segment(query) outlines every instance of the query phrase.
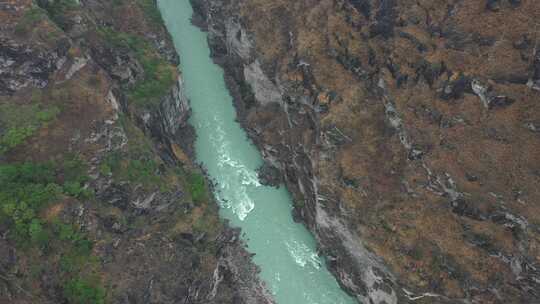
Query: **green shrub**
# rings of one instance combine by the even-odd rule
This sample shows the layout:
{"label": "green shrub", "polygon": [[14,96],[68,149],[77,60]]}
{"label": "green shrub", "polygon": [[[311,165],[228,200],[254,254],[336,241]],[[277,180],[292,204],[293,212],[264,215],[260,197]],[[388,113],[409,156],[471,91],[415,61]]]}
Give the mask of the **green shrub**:
{"label": "green shrub", "polygon": [[129,161],[126,172],[128,180],[132,182],[158,182],[159,180],[156,174],[157,169],[157,165],[155,161],[151,160],[140,160],[137,159]]}
{"label": "green shrub", "polygon": [[71,245],[66,255],[63,256],[64,262],[63,264],[72,265],[69,267],[72,271],[75,265],[84,266],[91,254],[93,244],[87,237],[77,226],[60,222],[59,220],[55,220],[52,225],[52,230],[59,240],[66,242]]}
{"label": "green shrub", "polygon": [[15,28],[15,33],[19,35],[25,35],[32,31],[37,25],[41,21],[46,17],[46,13],[43,9],[39,8],[32,8],[27,10],[23,16],[19,21]]}
{"label": "green shrub", "polygon": [[[15,240],[22,245],[28,244],[45,245],[49,235],[38,215],[48,204],[62,194],[78,197],[85,197],[86,193],[80,183],[88,178],[81,170],[81,160],[68,160],[63,165],[62,170],[57,171],[58,166],[51,162],[45,163],[29,163],[0,165],[0,217],[7,219],[7,223],[12,227],[12,235]],[[58,175],[63,175],[65,181],[62,187],[58,183]]]}
{"label": "green shrub", "polygon": [[105,43],[111,47],[129,49],[135,53],[137,59],[141,64],[144,70],[144,79],[140,80],[132,87],[128,89],[128,97],[140,106],[155,106],[160,97],[164,96],[174,84],[175,80],[175,67],[162,58],[154,49],[150,44],[140,37],[125,33],[118,32],[106,27],[102,27],[99,31]]}
{"label": "green shrub", "polygon": [[32,243],[35,244],[41,248],[47,247],[49,243],[50,237],[50,233],[45,229],[41,220],[35,218],[30,221],[29,228],[28,227],[30,238]]}
{"label": "green shrub", "polygon": [[92,196],[92,192],[89,190],[84,188],[82,184],[78,181],[70,181],[65,183],[64,182],[63,189],[64,193],[70,196],[83,199],[89,198]]}
{"label": "green shrub", "polygon": [[137,52],[137,47],[143,47],[145,43],[143,39],[140,37],[122,32],[115,31],[115,30],[109,27],[101,27],[96,30],[103,40],[103,42],[107,47],[112,48],[127,48]]}
{"label": "green shrub", "polygon": [[86,172],[86,163],[76,156],[72,156],[61,162],[5,164],[0,165],[0,218],[3,224],[7,224],[9,231],[9,237],[24,249],[41,248],[40,262],[46,263],[41,259],[47,260],[49,255],[55,254],[60,257],[60,268],[65,285],[63,287],[65,297],[68,302],[77,304],[94,303],[104,303],[105,293],[98,280],[88,280],[86,276],[80,276],[84,273],[87,274],[98,265],[98,258],[92,255],[93,242],[80,229],[77,225],[62,222],[58,219],[46,220],[39,217],[46,207],[60,195],[81,196],[83,192],[81,184],[87,179]]}
{"label": "green shrub", "polygon": [[47,164],[42,164],[38,165],[30,163],[25,163],[21,164],[6,164],[0,165],[0,188],[2,189],[10,183],[18,183],[39,182],[39,183],[51,181],[50,173],[52,168]]}
{"label": "green shrub", "polygon": [[137,83],[130,93],[129,95],[138,105],[152,105],[159,99],[157,98],[164,96],[171,88],[175,83],[174,75],[168,63],[161,59],[145,57],[141,57],[140,59],[145,71],[144,81]]}
{"label": "green shrub", "polygon": [[86,163],[77,155],[73,155],[68,157],[63,163],[62,170],[63,168],[63,177],[65,181],[63,185],[63,190],[65,194],[78,198],[85,199],[90,198],[93,194],[90,190],[85,188],[84,185],[89,179],[88,175],[86,174],[88,167]]}
{"label": "green shrub", "polygon": [[55,119],[60,112],[59,108],[54,106],[50,107],[44,107],[38,104],[20,105],[6,103],[1,105],[0,106],[0,122],[5,126],[7,130],[0,138],[0,154],[3,154],[25,142],[30,137],[34,135],[38,129],[47,123]]}
{"label": "green shrub", "polygon": [[90,255],[91,245],[89,245],[85,235],[74,225],[70,224],[66,224],[56,220],[53,224],[54,230],[58,236],[60,240],[67,241],[71,241],[75,246],[81,248],[80,253],[84,255]]}
{"label": "green shrub", "polygon": [[0,154],[6,153],[8,151],[23,143],[25,140],[33,135],[37,129],[36,127],[32,126],[25,126],[27,127],[16,128],[12,128],[8,129],[6,133],[0,139]]}
{"label": "green shrub", "polygon": [[88,167],[84,160],[79,157],[81,156],[75,155],[70,155],[63,161],[62,168],[65,181],[66,180],[74,181],[78,181],[82,183],[87,181],[88,177],[86,173],[88,169]]}
{"label": "green shrub", "polygon": [[191,173],[187,179],[188,183],[188,190],[194,202],[201,202],[207,199],[207,190],[205,184],[205,179],[203,175],[196,173]]}
{"label": "green shrub", "polygon": [[[60,261],[60,270],[67,275],[83,272],[88,268],[92,267],[92,263],[93,264],[97,263],[97,258],[89,254],[84,254],[87,252],[79,247],[70,247],[68,251],[61,256]],[[65,245],[69,247],[73,245]]]}
{"label": "green shrub", "polygon": [[59,108],[55,106],[49,108],[43,109],[39,111],[35,114],[38,121],[42,123],[46,123],[55,119],[60,112]]}
{"label": "green shrub", "polygon": [[100,174],[105,175],[111,175],[112,173],[112,169],[110,165],[108,163],[104,162],[105,163],[100,164],[99,170]]}
{"label": "green shrub", "polygon": [[25,163],[17,165],[0,165],[0,212],[13,229],[11,231],[11,236],[21,245],[35,244],[43,247],[47,242],[49,236],[42,223],[37,217],[39,211],[60,194],[60,187],[56,184],[52,183],[54,172],[50,164],[39,164]]}
{"label": "green shrub", "polygon": [[63,288],[63,292],[64,296],[70,304],[105,304],[105,290],[97,283],[90,280],[78,278],[68,281]]}
{"label": "green shrub", "polygon": [[121,175],[120,170],[122,169],[122,165],[121,162],[123,158],[121,152],[117,151],[114,152],[109,154],[108,154],[106,158],[102,164],[100,166],[100,170],[102,174],[106,173],[107,174],[111,174],[116,177],[120,177],[118,176]]}
{"label": "green shrub", "polygon": [[111,173],[115,180],[120,181],[134,183],[138,183],[148,187],[157,185],[161,183],[161,175],[159,175],[157,162],[145,155],[140,155],[137,153],[132,153],[128,152],[124,153],[119,152],[111,153],[100,166],[100,172],[103,174],[107,174]]}
{"label": "green shrub", "polygon": [[61,28],[65,30],[69,29],[70,23],[69,25],[68,13],[72,10],[76,9],[79,5],[78,1],[74,0],[55,0],[53,1],[39,1],[38,3],[42,8],[46,10],[50,18]]}

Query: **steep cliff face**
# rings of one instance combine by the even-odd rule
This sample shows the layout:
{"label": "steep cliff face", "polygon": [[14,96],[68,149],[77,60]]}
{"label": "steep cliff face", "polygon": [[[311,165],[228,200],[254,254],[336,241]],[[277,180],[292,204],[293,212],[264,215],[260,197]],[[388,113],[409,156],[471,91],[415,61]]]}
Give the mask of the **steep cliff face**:
{"label": "steep cliff face", "polygon": [[540,99],[539,80],[540,2],[531,0],[515,1],[473,1],[345,0],[298,1],[230,0],[226,1],[192,0],[196,13],[193,22],[208,30],[214,59],[226,68],[226,79],[235,100],[240,120],[271,166],[277,167],[295,199],[295,216],[306,224],[317,237],[321,250],[329,259],[329,266],[344,288],[364,303],[534,303],[540,298],[540,220],[539,216],[540,182]]}
{"label": "steep cliff face", "polygon": [[206,180],[198,167],[192,163],[193,130],[187,123],[189,105],[177,67],[178,59],[154,1],[46,0],[15,0],[0,2],[0,164],[0,303],[270,303],[268,294],[257,278],[257,270],[238,238],[239,232],[230,228],[220,220]]}

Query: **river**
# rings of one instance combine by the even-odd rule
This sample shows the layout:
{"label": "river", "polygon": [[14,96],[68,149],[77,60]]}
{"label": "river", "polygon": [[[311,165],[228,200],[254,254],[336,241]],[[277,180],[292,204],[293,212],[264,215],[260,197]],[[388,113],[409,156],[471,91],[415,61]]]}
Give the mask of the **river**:
{"label": "river", "polygon": [[158,0],[159,6],[168,29],[172,36],[181,61],[181,67],[187,95],[191,101],[192,111],[191,123],[195,128],[198,137],[195,144],[197,161],[202,162],[211,178],[217,182],[215,193],[220,205],[220,215],[229,220],[232,225],[241,228],[250,252],[255,253],[254,261],[261,269],[261,277],[266,283],[278,304],[351,304],[356,302],[340,289],[335,279],[326,268],[324,260],[317,255],[315,239],[304,226],[293,221],[291,215],[292,203],[290,195],[283,186],[278,189],[261,185],[258,181],[256,170],[262,163],[261,155],[235,120],[236,115],[232,100],[224,81],[223,70],[211,61],[206,34],[190,23],[192,9],[188,0]]}

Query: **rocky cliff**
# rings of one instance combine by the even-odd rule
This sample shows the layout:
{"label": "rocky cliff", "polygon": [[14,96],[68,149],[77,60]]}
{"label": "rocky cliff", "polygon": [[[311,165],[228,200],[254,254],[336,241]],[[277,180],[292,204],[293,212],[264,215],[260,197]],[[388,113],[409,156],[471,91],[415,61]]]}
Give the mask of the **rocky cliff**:
{"label": "rocky cliff", "polygon": [[214,59],[225,68],[227,82],[236,104],[239,119],[268,161],[262,173],[275,167],[295,198],[295,217],[305,223],[315,235],[332,271],[342,286],[362,303],[533,303],[540,302],[540,23],[540,2],[532,0],[320,0],[276,1],[254,0],[192,0],[196,15],[192,21],[208,31]]}
{"label": "rocky cliff", "polygon": [[217,208],[201,170],[192,161],[193,130],[187,123],[189,104],[184,92],[181,74],[177,70],[178,58],[153,0],[54,0],[9,0],[0,2],[0,160],[0,303],[271,303],[256,276],[258,269],[250,263],[250,257],[239,240],[239,232],[230,228],[218,218]]}

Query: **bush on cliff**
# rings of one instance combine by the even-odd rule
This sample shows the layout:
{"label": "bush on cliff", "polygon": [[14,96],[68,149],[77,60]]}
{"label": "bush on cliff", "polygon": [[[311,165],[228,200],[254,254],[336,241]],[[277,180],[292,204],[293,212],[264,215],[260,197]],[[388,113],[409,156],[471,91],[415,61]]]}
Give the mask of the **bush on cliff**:
{"label": "bush on cliff", "polygon": [[190,174],[187,181],[188,181],[188,189],[191,196],[194,202],[199,203],[200,203],[207,199],[207,190],[205,184],[205,179],[203,175],[197,173],[193,173],[191,174]]}
{"label": "bush on cliff", "polygon": [[[50,227],[45,227],[45,222],[38,216],[51,202],[63,195],[78,196],[83,191],[79,191],[74,195],[65,189],[71,189],[75,183],[78,187],[86,179],[86,175],[79,172],[81,165],[79,161],[67,160],[64,164],[63,169],[59,173],[58,168],[53,162],[41,163],[29,163],[0,165],[0,218],[4,218],[6,223],[11,227],[11,237],[23,246],[34,245],[45,247],[52,231]],[[59,174],[63,175],[64,181],[62,186],[59,181]]]}
{"label": "bush on cliff", "polygon": [[42,8],[46,10],[52,20],[61,28],[65,30],[69,29],[70,23],[68,17],[68,13],[72,10],[76,9],[79,5],[79,2],[76,0],[58,0],[52,1],[42,0],[38,0],[38,5]]}
{"label": "bush on cliff", "polygon": [[5,133],[0,135],[0,154],[3,154],[25,142],[30,137],[34,135],[37,130],[55,119],[60,112],[59,108],[54,106],[48,107],[43,106],[36,103],[27,105],[21,105],[7,103],[0,105],[0,125],[3,125],[6,129]]}
{"label": "bush on cliff", "polygon": [[45,265],[55,260],[59,262],[60,280],[63,284],[64,297],[72,304],[104,303],[105,294],[104,290],[100,285],[100,280],[89,280],[92,270],[97,263],[96,257],[92,255],[93,242],[81,230],[78,225],[67,223],[55,217],[51,218],[47,213],[52,204],[64,200],[67,196],[80,197],[81,191],[75,191],[71,188],[80,189],[82,184],[87,180],[86,171],[86,164],[76,156],[69,156],[62,162],[53,162],[37,163],[31,162],[11,164],[0,164],[0,223],[8,232],[8,236],[19,248],[27,253],[28,258],[35,260],[30,264],[38,263]]}
{"label": "bush on cliff", "polygon": [[46,11],[40,8],[32,8],[27,10],[21,18],[15,28],[15,33],[18,35],[25,35],[33,31],[36,26],[44,19],[47,17]]}
{"label": "bush on cliff", "polygon": [[129,99],[139,106],[155,106],[161,97],[165,96],[174,85],[176,73],[176,67],[162,58],[149,43],[139,36],[116,31],[108,27],[101,27],[99,32],[106,45],[112,48],[123,48],[129,50],[134,53],[137,60],[143,68],[144,72],[144,77],[133,86],[125,89]]}
{"label": "bush on cliff", "polygon": [[105,293],[104,289],[100,287],[97,283],[87,279],[79,279],[70,280],[64,287],[64,297],[68,300],[70,304],[101,304],[105,303]]}

